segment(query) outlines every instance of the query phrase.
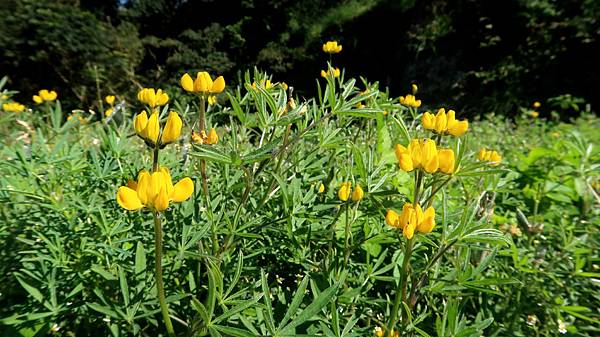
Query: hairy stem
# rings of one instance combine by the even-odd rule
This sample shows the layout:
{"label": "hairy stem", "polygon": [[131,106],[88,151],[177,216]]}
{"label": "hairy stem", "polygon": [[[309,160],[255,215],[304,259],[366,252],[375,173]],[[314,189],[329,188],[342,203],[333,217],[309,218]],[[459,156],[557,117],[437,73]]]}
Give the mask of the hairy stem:
{"label": "hairy stem", "polygon": [[156,282],[157,294],[163,318],[169,337],[175,337],[173,326],[169,314],[168,307],[166,301],[163,281],[162,260],[162,229],[160,217],[160,213],[154,210],[153,215],[154,219],[155,249],[155,266]]}

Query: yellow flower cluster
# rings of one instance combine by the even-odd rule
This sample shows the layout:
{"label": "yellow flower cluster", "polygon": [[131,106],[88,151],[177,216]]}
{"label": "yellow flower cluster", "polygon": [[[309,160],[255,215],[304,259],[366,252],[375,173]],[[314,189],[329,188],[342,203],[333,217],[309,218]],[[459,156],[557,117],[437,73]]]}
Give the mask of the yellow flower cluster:
{"label": "yellow flower cluster", "polygon": [[500,164],[502,158],[497,151],[493,150],[488,150],[484,148],[482,148],[478,153],[477,158],[479,161],[483,161],[490,162],[492,166],[496,166]]}
{"label": "yellow flower cluster", "polygon": [[159,115],[157,110],[154,110],[149,119],[145,111],[143,111],[134,118],[134,128],[138,136],[140,137],[154,146],[156,145],[160,136],[160,141],[158,144],[161,146],[171,143],[177,140],[181,133],[182,124],[183,124],[181,119],[177,113],[173,111],[170,112],[166,122],[161,133],[161,127],[159,121]]}
{"label": "yellow flower cluster", "polygon": [[458,121],[455,117],[455,110],[449,110],[447,114],[444,108],[440,108],[435,116],[429,112],[426,112],[423,114],[421,119],[422,125],[425,129],[434,131],[439,134],[447,133],[457,137],[465,133],[468,129],[469,124],[467,120]]}
{"label": "yellow flower cluster", "polygon": [[219,94],[224,90],[225,86],[225,81],[223,76],[219,76],[213,81],[210,76],[208,72],[198,72],[195,81],[189,74],[185,73],[180,79],[180,83],[183,89],[189,92],[200,94]]}
{"label": "yellow flower cluster", "polygon": [[400,228],[403,230],[403,234],[407,239],[411,239],[414,235],[415,230],[423,234],[430,233],[435,226],[435,211],[433,207],[428,207],[424,213],[419,203],[415,206],[410,203],[405,203],[400,215],[396,212],[392,210],[388,210],[385,220],[388,225],[395,228]]}
{"label": "yellow flower cluster", "polygon": [[438,171],[447,174],[451,174],[455,172],[455,157],[453,149],[437,149],[435,141],[428,139],[413,139],[407,147],[397,144],[395,148],[395,153],[401,169],[407,172],[417,169],[422,169],[429,173],[434,173]]}
{"label": "yellow flower cluster", "polygon": [[339,45],[337,41],[329,41],[322,45],[322,48],[323,52],[331,54],[336,54],[341,52],[342,50],[342,46],[340,43]]}
{"label": "yellow flower cluster", "polygon": [[57,93],[54,91],[49,91],[45,89],[43,89],[38,92],[38,95],[33,95],[33,100],[36,104],[40,104],[45,102],[49,102],[53,101],[57,99]]}
{"label": "yellow flower cluster", "polygon": [[198,133],[194,131],[191,136],[194,143],[199,144],[213,145],[218,143],[219,138],[215,128],[211,128],[207,136],[206,132],[204,130],[199,133]]}
{"label": "yellow flower cluster", "polygon": [[114,106],[115,96],[113,95],[107,95],[105,98],[106,103],[110,105],[110,106],[111,107],[104,111],[105,117],[109,117],[113,114],[114,110],[113,104]]}
{"label": "yellow flower cluster", "polygon": [[2,109],[6,112],[10,112],[17,113],[22,112],[25,108],[25,106],[19,103],[15,102],[8,102],[10,103],[5,103],[2,105]]}
{"label": "yellow flower cluster", "polygon": [[325,78],[329,76],[333,76],[335,78],[339,77],[341,73],[340,69],[336,67],[334,69],[333,67],[329,69],[327,70],[329,71],[321,70],[321,77]]}
{"label": "yellow flower cluster", "polygon": [[[364,192],[362,188],[359,184],[352,191],[352,183],[350,182],[343,182],[341,185],[340,189],[338,191],[338,196],[340,200],[345,202],[346,201],[351,197],[352,201],[358,201],[364,198]],[[324,190],[324,185],[323,188]]]}
{"label": "yellow flower cluster", "polygon": [[158,211],[163,211],[167,209],[171,201],[176,202],[181,202],[186,200],[192,195],[194,188],[192,180],[188,177],[184,178],[174,185],[173,184],[168,168],[160,167],[158,171],[150,173],[145,170],[139,173],[137,182],[130,181],[127,186],[122,186],[118,189],[117,196],[117,202],[123,208],[131,211],[138,210],[144,207]]}
{"label": "yellow flower cluster", "polygon": [[158,106],[166,105],[169,100],[169,95],[161,89],[156,90],[153,88],[144,88],[138,92],[137,98],[141,102],[147,105],[153,109]]}
{"label": "yellow flower cluster", "polygon": [[419,108],[422,104],[421,100],[417,100],[415,96],[411,94],[407,94],[406,96],[401,96],[399,99],[400,104],[406,106],[415,108]]}

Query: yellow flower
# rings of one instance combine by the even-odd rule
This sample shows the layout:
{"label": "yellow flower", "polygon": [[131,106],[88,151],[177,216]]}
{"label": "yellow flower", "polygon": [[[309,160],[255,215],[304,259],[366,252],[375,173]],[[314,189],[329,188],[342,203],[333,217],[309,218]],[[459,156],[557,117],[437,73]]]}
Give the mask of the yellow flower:
{"label": "yellow flower", "polygon": [[[154,145],[157,143],[161,131],[161,127],[159,121],[159,117],[158,110],[154,110],[148,119],[146,112],[144,111],[134,117],[134,128],[136,132],[141,138]],[[181,133],[182,121],[176,112],[171,111],[164,127],[162,133],[159,145],[165,145],[175,141],[178,139]]]}
{"label": "yellow flower", "polygon": [[325,187],[323,183],[320,183],[318,190],[318,193],[323,193],[325,191]]}
{"label": "yellow flower", "polygon": [[340,200],[344,202],[347,201],[351,194],[351,182],[343,182],[339,190],[338,191],[338,196]]}
{"label": "yellow flower", "polygon": [[253,89],[257,89],[257,86],[259,86],[263,88],[264,89],[269,89],[273,86],[270,80],[268,79],[264,80],[263,78],[257,85],[257,83],[255,80],[251,85]]}
{"label": "yellow flower", "polygon": [[113,108],[108,108],[104,113],[105,117],[109,117],[113,114],[114,110]]}
{"label": "yellow flower", "polygon": [[209,97],[208,95],[207,101],[209,105],[215,105],[217,101],[217,100],[216,96],[212,95],[210,95]]}
{"label": "yellow flower", "polygon": [[[386,218],[386,223],[393,227],[400,228],[403,230],[403,234],[407,239],[411,239],[414,235],[415,230],[424,234],[431,232],[435,226],[435,211],[433,207],[429,207],[423,212],[421,207],[418,203],[415,208],[412,203],[406,203],[403,207],[402,212],[399,217],[394,211],[391,215],[389,210]],[[392,225],[389,224],[393,221]],[[388,216],[390,219],[388,222]]]}
{"label": "yellow flower", "polygon": [[288,90],[288,86],[285,82],[281,82],[280,85],[283,89],[287,91]]}
{"label": "yellow flower", "polygon": [[191,137],[193,142],[197,144],[207,144],[208,142],[208,136],[207,136],[205,131],[203,130],[199,133],[193,131]]}
{"label": "yellow flower", "polygon": [[436,121],[436,117],[432,114],[430,112],[426,112],[422,115],[421,119],[422,125],[424,129],[429,130],[434,130]]}
{"label": "yellow flower", "polygon": [[187,73],[182,76],[180,83],[184,90],[194,93],[205,94],[219,94],[224,90],[225,86],[225,81],[223,76],[219,76],[213,81],[211,77],[208,72],[198,72],[195,80],[192,80],[191,76]]}
{"label": "yellow flower", "polygon": [[33,95],[33,100],[36,104],[40,104],[44,102],[42,98],[38,95]]}
{"label": "yellow flower", "polygon": [[396,228],[401,228],[400,222],[400,218],[398,213],[390,209],[389,211],[388,209],[385,219],[386,223],[390,226]]}
{"label": "yellow flower", "polygon": [[357,110],[358,109],[361,109],[365,107],[365,106],[362,102],[358,102],[356,105]]}
{"label": "yellow flower", "polygon": [[38,94],[40,98],[44,101],[52,101],[56,100],[57,96],[57,93],[54,91],[49,91],[45,89],[41,90],[40,90]]}
{"label": "yellow flower", "polygon": [[342,51],[342,45],[339,45],[337,41],[329,41],[322,45],[322,49],[325,53],[334,54],[338,53]]}
{"label": "yellow flower", "polygon": [[382,328],[378,326],[376,326],[374,331],[376,336],[377,337],[382,337],[384,336],[384,332]]}
{"label": "yellow flower", "polygon": [[480,161],[485,161],[490,162],[492,166],[496,166],[500,164],[502,158],[497,151],[489,150],[483,148],[478,152],[477,159]]}
{"label": "yellow flower", "polygon": [[353,191],[351,197],[353,202],[354,200],[355,202],[360,200],[363,199],[364,195],[364,191],[363,190],[359,184],[358,183],[356,187]]}
{"label": "yellow flower", "polygon": [[211,128],[208,135],[207,140],[208,144],[213,145],[218,143],[219,138],[215,128]]}
{"label": "yellow flower", "polygon": [[438,112],[435,117],[435,125],[434,130],[438,133],[442,133],[447,130],[447,124],[448,120],[447,116],[445,112],[445,109],[442,108],[438,110]]}
{"label": "yellow flower", "polygon": [[16,113],[22,112],[25,108],[25,106],[19,103],[15,102],[12,102],[8,103],[4,103],[2,106],[3,110],[7,112],[11,112]]}
{"label": "yellow flower", "polygon": [[113,105],[115,100],[115,96],[113,95],[109,95],[105,97],[106,104],[107,102],[109,105]]}
{"label": "yellow flower", "polygon": [[539,117],[539,112],[535,111],[531,111],[529,114],[532,118],[536,118]]}
{"label": "yellow flower", "polygon": [[415,96],[410,94],[405,95],[407,96],[401,96],[399,99],[400,104],[410,107],[417,108],[421,106],[421,100],[417,100]]}
{"label": "yellow flower", "polygon": [[128,186],[122,186],[118,189],[117,196],[117,201],[120,206],[128,210],[138,210],[144,207],[158,211],[163,211],[168,208],[170,202],[181,202],[186,200],[192,195],[194,188],[192,180],[187,177],[179,181],[177,184],[173,185],[168,168],[161,167],[158,171],[150,173],[146,171],[139,172],[137,183],[128,183]]}
{"label": "yellow flower", "polygon": [[533,103],[533,107],[537,109],[541,107],[541,103],[538,101],[536,101]]}
{"label": "yellow flower", "polygon": [[438,152],[434,141],[430,139],[421,139],[423,140],[413,139],[407,147],[397,144],[395,148],[395,153],[401,169],[407,172],[414,170],[412,169],[422,168],[429,173],[433,173],[437,171],[439,167],[439,161]]}
{"label": "yellow flower", "polygon": [[452,149],[439,149],[438,151],[439,165],[439,171],[440,171],[447,174],[453,174],[455,170],[455,157],[454,153]]}
{"label": "yellow flower", "polygon": [[158,106],[164,105],[168,102],[169,98],[168,94],[160,89],[155,90],[154,88],[144,88],[138,92],[138,100],[143,103],[147,104],[149,106],[153,109]]}
{"label": "yellow flower", "polygon": [[416,84],[412,84],[411,87],[413,96],[414,95],[416,94],[418,90],[418,86]]}
{"label": "yellow flower", "polygon": [[465,133],[468,129],[469,124],[467,119],[460,121],[456,120],[455,117],[455,111],[453,110],[449,110],[448,113],[447,125],[447,129],[448,133],[456,137],[458,137]]}
{"label": "yellow flower", "polygon": [[321,77],[325,78],[329,76],[333,76],[335,78],[339,77],[341,73],[340,69],[336,67],[337,68],[331,68],[327,71],[323,70],[321,70]]}
{"label": "yellow flower", "polygon": [[161,144],[167,144],[171,143],[175,141],[180,137],[182,125],[182,120],[175,111],[171,111],[166,122],[162,132],[161,139]]}

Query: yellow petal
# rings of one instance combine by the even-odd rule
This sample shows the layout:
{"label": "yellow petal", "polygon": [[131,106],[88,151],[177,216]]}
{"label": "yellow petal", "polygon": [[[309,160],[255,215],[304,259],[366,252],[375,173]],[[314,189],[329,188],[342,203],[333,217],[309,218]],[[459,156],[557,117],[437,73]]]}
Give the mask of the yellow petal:
{"label": "yellow petal", "polygon": [[185,73],[181,78],[180,83],[183,89],[189,92],[194,92],[194,82],[190,75],[187,73]]}
{"label": "yellow petal", "polygon": [[338,196],[341,201],[347,201],[350,195],[350,189],[347,184],[342,184],[342,185],[338,191]]}
{"label": "yellow petal", "polygon": [[225,81],[223,77],[224,76],[220,76],[215,79],[215,80],[210,91],[211,93],[216,94],[220,93],[224,90],[225,86]]}
{"label": "yellow petal", "polygon": [[448,128],[448,133],[456,137],[458,137],[465,133],[468,129],[469,122],[466,120],[462,121],[460,121],[456,123],[451,127],[453,128]]}
{"label": "yellow petal", "polygon": [[143,132],[144,138],[149,141],[153,143],[157,142],[160,131],[160,127],[158,117],[158,112],[154,111],[156,112],[153,112],[148,120],[146,127]]}
{"label": "yellow petal", "polygon": [[211,128],[208,135],[208,144],[212,144],[213,145],[218,143],[219,138],[217,133],[216,132],[215,128]]}
{"label": "yellow petal", "polygon": [[402,170],[406,172],[411,172],[414,168],[413,162],[411,158],[412,157],[407,154],[402,154],[400,159],[399,161],[399,165]]}
{"label": "yellow petal", "polygon": [[180,137],[182,125],[182,120],[175,111],[171,111],[164,127],[163,132],[161,136],[161,144],[168,144],[175,141]]}
{"label": "yellow petal", "polygon": [[150,191],[151,179],[149,172],[145,171],[141,171],[138,176],[137,189],[137,195],[142,204],[147,205],[152,201],[151,197],[154,197]]}
{"label": "yellow petal", "polygon": [[39,96],[38,95],[34,95],[33,97],[33,101],[37,104],[39,104],[43,103],[43,99]]}
{"label": "yellow petal", "polygon": [[115,96],[113,95],[109,95],[105,97],[106,104],[107,103],[111,105],[113,104],[115,100]]}
{"label": "yellow petal", "polygon": [[411,223],[412,224],[409,224],[403,228],[403,235],[408,239],[412,239],[414,235],[415,225]]}
{"label": "yellow petal", "polygon": [[439,166],[439,170],[444,173],[449,174],[450,174],[454,173],[455,165],[455,158],[454,153],[452,149],[440,149],[439,151],[438,149]]}
{"label": "yellow petal", "polygon": [[128,187],[123,186],[118,189],[117,196],[117,201],[119,205],[125,209],[133,211],[133,210],[137,210],[142,208],[143,206],[140,200],[137,195],[136,191]]}
{"label": "yellow petal", "polygon": [[352,195],[352,201],[356,201],[354,202],[361,200],[364,196],[364,192],[360,185],[357,184],[356,188],[353,190]]}
{"label": "yellow petal", "polygon": [[322,182],[319,186],[318,191],[318,193],[323,193],[325,191],[325,187],[323,183]]}
{"label": "yellow petal", "polygon": [[188,176],[175,184],[171,198],[175,202],[181,202],[187,200],[192,194],[194,190],[194,185],[192,180]]}
{"label": "yellow petal", "polygon": [[144,130],[146,127],[148,123],[148,119],[147,115],[145,111],[144,111],[134,117],[134,128],[136,132],[139,136],[144,137],[143,134]]}
{"label": "yellow petal", "polygon": [[398,213],[392,210],[388,210],[385,218],[386,224],[392,227],[398,228],[399,227],[400,227],[399,217]]}
{"label": "yellow petal", "polygon": [[194,82],[194,90],[195,92],[208,93],[212,87],[213,84],[209,74],[206,72],[198,72],[197,75],[196,79]]}
{"label": "yellow petal", "polygon": [[163,211],[167,209],[169,205],[169,198],[164,188],[161,188],[155,199],[154,203],[154,207],[158,212]]}
{"label": "yellow petal", "polygon": [[422,233],[430,233],[433,229],[435,226],[435,211],[433,207],[429,207],[423,214],[423,218],[418,225],[417,230]]}
{"label": "yellow petal", "polygon": [[432,114],[428,112],[425,112],[422,117],[421,120],[423,128],[429,130],[433,130],[435,127],[435,116]]}

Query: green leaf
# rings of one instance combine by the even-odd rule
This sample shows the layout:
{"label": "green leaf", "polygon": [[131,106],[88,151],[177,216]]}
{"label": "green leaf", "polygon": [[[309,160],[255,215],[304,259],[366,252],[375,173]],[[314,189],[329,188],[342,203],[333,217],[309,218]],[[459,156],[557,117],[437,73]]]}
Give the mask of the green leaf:
{"label": "green leaf", "polygon": [[290,330],[302,324],[308,320],[313,318],[322,308],[328,304],[336,293],[338,289],[338,284],[336,283],[335,285],[331,286],[319,294],[317,298],[309,305],[294,319],[283,329],[282,328],[282,333]]}
{"label": "green leaf", "polygon": [[42,294],[38,289],[30,285],[22,279],[22,278],[19,274],[15,274],[16,277],[18,281],[29,294],[40,303],[43,303],[44,296]]}

